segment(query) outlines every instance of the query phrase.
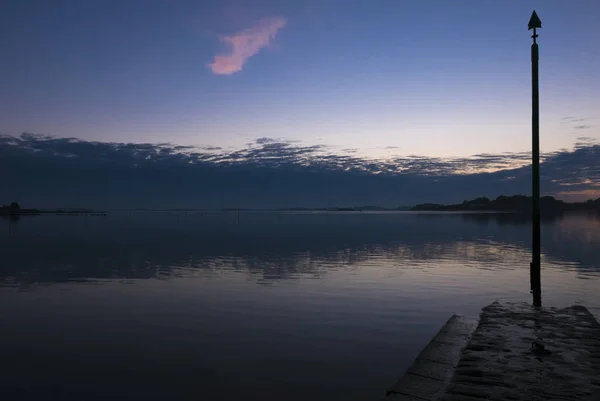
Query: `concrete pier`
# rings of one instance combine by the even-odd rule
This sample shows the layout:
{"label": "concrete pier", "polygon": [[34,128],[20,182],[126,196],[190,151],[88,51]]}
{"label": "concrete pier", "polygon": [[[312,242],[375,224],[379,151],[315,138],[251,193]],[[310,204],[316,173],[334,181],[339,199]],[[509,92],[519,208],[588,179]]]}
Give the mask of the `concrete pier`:
{"label": "concrete pier", "polygon": [[389,401],[436,400],[444,393],[449,384],[462,351],[476,327],[477,321],[460,316],[453,315],[419,355],[403,377],[391,388],[387,391],[385,399]]}
{"label": "concrete pier", "polygon": [[536,308],[527,304],[503,304],[496,302],[482,309],[479,321],[474,331],[475,323],[454,315],[424,350],[404,376],[391,388],[383,399],[387,401],[438,401],[525,400],[529,401],[546,400],[569,400],[600,401],[600,325],[589,311],[583,306],[574,306],[562,309],[550,308]]}

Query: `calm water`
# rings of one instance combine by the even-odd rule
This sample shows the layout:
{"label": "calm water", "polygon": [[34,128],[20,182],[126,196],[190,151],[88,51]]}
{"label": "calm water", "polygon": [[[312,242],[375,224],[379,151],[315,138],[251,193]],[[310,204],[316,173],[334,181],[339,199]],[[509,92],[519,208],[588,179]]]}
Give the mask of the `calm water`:
{"label": "calm water", "polygon": [[[45,216],[22,218],[15,223],[0,219],[0,377],[3,399],[52,399],[329,400],[366,400],[376,398],[403,373],[415,356],[453,312],[476,316],[480,308],[495,300],[529,300],[530,229],[527,222],[509,215],[485,215],[386,213],[242,213],[239,224],[235,213],[114,213],[106,217]],[[600,316],[600,217],[583,214],[545,222],[542,228],[543,252],[543,298],[545,305],[562,306],[581,302]]]}

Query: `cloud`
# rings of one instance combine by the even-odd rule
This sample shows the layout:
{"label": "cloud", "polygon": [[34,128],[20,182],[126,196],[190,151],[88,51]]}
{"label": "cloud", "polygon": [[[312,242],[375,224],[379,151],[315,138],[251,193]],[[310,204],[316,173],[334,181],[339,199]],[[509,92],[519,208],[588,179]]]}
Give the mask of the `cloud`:
{"label": "cloud", "polygon": [[209,66],[214,74],[229,75],[241,71],[246,61],[272,42],[279,30],[283,28],[286,24],[286,20],[281,17],[274,17],[261,20],[252,27],[231,36],[223,36],[220,41],[231,47],[229,53],[216,55],[213,62]]}
{"label": "cloud", "polygon": [[557,192],[557,195],[567,201],[586,199],[596,199],[600,198],[600,189],[588,189],[586,190],[564,191]]}
{"label": "cloud", "polygon": [[588,129],[592,127],[589,125],[579,125],[574,127],[576,129]]}
{"label": "cloud", "polygon": [[569,116],[561,118],[561,123],[569,123],[582,122],[588,120],[588,118],[584,118],[572,116]]}
{"label": "cloud", "polygon": [[[146,207],[167,208],[171,207],[192,208],[253,207],[262,208],[300,206],[313,207],[373,204],[390,207],[428,202],[458,202],[480,196],[496,197],[502,194],[530,194],[531,176],[530,157],[529,153],[478,154],[470,157],[442,159],[416,155],[398,156],[387,159],[368,159],[355,154],[342,154],[327,146],[311,145],[271,138],[259,138],[242,149],[217,149],[175,145],[167,143],[151,144],[92,142],[75,139],[24,134],[18,137],[0,135],[0,179],[2,183],[2,204],[16,200],[30,207],[88,207],[99,208]],[[541,172],[543,195],[553,195],[573,199],[596,196],[600,182],[600,144],[592,138],[581,137],[572,149],[543,154]]]}

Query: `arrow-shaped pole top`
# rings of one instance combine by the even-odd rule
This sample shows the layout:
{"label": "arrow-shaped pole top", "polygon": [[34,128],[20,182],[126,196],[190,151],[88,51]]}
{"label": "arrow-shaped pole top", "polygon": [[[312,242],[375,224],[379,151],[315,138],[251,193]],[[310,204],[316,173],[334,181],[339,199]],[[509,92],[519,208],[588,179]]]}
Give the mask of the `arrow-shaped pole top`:
{"label": "arrow-shaped pole top", "polygon": [[534,10],[528,24],[528,30],[534,29],[537,28],[542,28],[542,24],[540,19],[535,11],[536,10]]}

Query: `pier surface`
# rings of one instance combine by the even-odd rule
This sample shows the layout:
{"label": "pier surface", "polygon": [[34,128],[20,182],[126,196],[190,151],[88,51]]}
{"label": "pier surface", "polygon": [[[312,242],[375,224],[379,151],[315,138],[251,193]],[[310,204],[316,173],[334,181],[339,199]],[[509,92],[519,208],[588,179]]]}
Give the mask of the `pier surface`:
{"label": "pier surface", "polygon": [[[452,317],[420,355],[405,375],[383,398],[387,401],[440,401],[525,400],[529,401],[546,400],[600,400],[600,325],[589,311],[583,306],[572,306],[564,309],[548,308],[535,308],[527,304],[501,303],[495,302],[482,310],[475,332],[469,332],[469,321],[458,317]],[[437,369],[430,373],[420,367],[424,363]],[[459,322],[458,327],[453,329],[453,321]],[[444,332],[455,333],[444,338]]]}

